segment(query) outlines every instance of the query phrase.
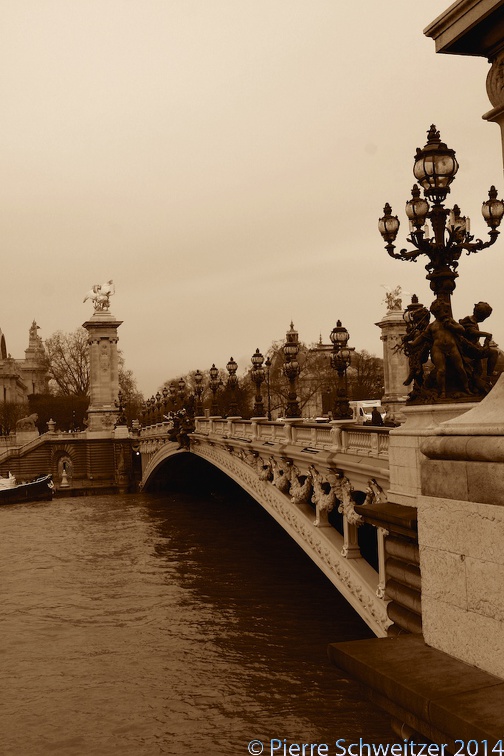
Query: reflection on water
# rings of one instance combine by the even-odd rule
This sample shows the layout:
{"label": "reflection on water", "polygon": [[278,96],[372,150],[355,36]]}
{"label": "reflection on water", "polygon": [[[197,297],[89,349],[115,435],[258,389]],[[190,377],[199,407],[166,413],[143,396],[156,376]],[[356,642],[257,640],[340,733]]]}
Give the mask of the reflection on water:
{"label": "reflection on water", "polygon": [[386,742],[394,739],[385,718],[364,699],[356,683],[343,677],[326,659],[327,643],[370,636],[369,630],[310,561],[258,505],[246,498],[217,498],[178,494],[167,494],[59,499],[54,502],[8,506],[0,508],[2,540],[0,567],[2,686],[0,696],[2,755],[24,756],[51,753],[147,756],[154,754],[246,754],[249,740],[279,738],[299,742],[333,742],[339,738]]}

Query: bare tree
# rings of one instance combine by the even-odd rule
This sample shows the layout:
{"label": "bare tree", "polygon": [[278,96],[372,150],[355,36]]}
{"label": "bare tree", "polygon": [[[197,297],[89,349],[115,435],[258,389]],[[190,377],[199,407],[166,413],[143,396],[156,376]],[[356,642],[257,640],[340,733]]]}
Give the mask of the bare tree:
{"label": "bare tree", "polygon": [[366,350],[353,353],[351,365],[348,371],[349,392],[353,400],[372,399],[381,399],[384,393],[384,376],[383,359],[370,354]]}
{"label": "bare tree", "polygon": [[[45,345],[49,363],[49,372],[53,393],[62,396],[71,396],[84,397],[89,394],[90,374],[90,365],[88,339],[89,335],[86,329],[82,327],[70,333],[56,332],[46,340]],[[119,373],[119,385],[122,395],[122,400],[127,416],[133,418],[138,417],[143,397],[137,388],[135,379],[131,370],[125,369],[123,356],[119,349],[118,353]]]}
{"label": "bare tree", "polygon": [[89,391],[90,370],[89,363],[88,332],[82,327],[69,334],[58,330],[44,342],[49,362],[49,373],[54,393],[67,396],[86,396]]}

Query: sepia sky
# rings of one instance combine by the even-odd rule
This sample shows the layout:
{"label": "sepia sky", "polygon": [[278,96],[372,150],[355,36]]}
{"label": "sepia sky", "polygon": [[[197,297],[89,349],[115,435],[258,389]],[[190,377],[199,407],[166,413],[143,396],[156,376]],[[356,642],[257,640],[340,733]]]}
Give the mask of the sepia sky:
{"label": "sepia sky", "polygon": [[[119,345],[144,394],[154,394],[163,381],[197,368],[223,367],[232,355],[244,370],[257,346],[265,353],[273,340],[283,339],[292,319],[302,341],[327,340],[338,317],[350,331],[350,346],[382,355],[377,322],[385,312],[385,288],[399,285],[428,305],[432,300],[422,260],[415,264],[393,260],[386,253],[376,225],[387,200],[402,221],[397,243],[406,246],[405,201],[410,198],[414,149],[425,145],[428,126],[435,122],[444,141],[456,151],[460,166],[449,200],[470,216],[472,233],[487,238],[480,207],[492,183],[504,194],[499,128],[480,117],[491,108],[484,89],[488,64],[484,59],[436,55],[434,43],[422,31],[450,2],[402,0],[347,2],[329,0],[0,0],[0,228],[3,290],[0,324],[13,357],[22,357],[34,317],[44,339],[59,329],[72,332],[93,314],[92,304],[81,302],[92,285],[113,278],[117,288],[110,311],[122,322]],[[503,240],[490,249],[461,259],[453,312],[458,319],[470,313],[474,302],[485,299],[495,307],[487,328],[504,345]]]}

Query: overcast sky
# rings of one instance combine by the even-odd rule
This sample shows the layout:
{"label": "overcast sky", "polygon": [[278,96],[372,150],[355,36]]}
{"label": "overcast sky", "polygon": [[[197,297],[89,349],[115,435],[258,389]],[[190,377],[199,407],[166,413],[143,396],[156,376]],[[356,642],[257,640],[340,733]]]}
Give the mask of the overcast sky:
{"label": "overcast sky", "polygon": [[[407,225],[403,207],[411,192],[414,148],[424,146],[429,125],[435,123],[461,163],[450,199],[471,217],[471,232],[487,237],[480,206],[493,182],[503,194],[500,130],[480,117],[492,108],[484,91],[488,62],[481,58],[438,55],[422,30],[448,7],[449,2],[400,0],[348,2],[337,0],[0,0],[0,215],[3,290],[0,324],[13,357],[22,357],[34,317],[44,339],[57,330],[72,331],[92,315],[92,303],[81,301],[92,285],[113,278],[116,285],[111,311],[122,322],[119,345],[144,394],[154,393],[163,381],[197,368],[223,367],[232,355],[244,370],[257,346],[265,352],[273,340],[283,339],[292,318],[303,342],[326,341],[338,317],[351,333],[350,346],[382,355],[377,322],[385,312],[383,287],[400,285],[429,305],[432,300],[422,260],[415,264],[390,259],[376,227],[386,200],[402,220],[399,240],[404,247]],[[461,259],[453,310],[457,319],[469,314],[475,301],[488,300],[495,308],[487,326],[504,345],[503,239],[490,249]]]}

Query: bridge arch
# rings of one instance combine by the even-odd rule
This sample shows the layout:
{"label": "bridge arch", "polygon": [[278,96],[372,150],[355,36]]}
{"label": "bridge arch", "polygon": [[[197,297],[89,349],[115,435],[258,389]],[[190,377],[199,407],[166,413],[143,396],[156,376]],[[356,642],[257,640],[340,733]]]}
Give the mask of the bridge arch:
{"label": "bridge arch", "polygon": [[374,569],[361,557],[346,558],[344,554],[344,537],[328,524],[319,527],[315,524],[313,508],[306,502],[294,503],[271,482],[259,476],[256,469],[241,457],[232,453],[225,447],[192,439],[190,450],[180,449],[177,443],[164,440],[157,445],[155,438],[142,443],[142,453],[144,464],[142,487],[146,492],[155,486],[156,477],[167,462],[178,455],[195,455],[223,473],[237,484],[269,513],[305,552],[340,592],[376,635],[380,637],[386,636],[390,621],[387,616],[386,603],[377,593],[378,576]]}

